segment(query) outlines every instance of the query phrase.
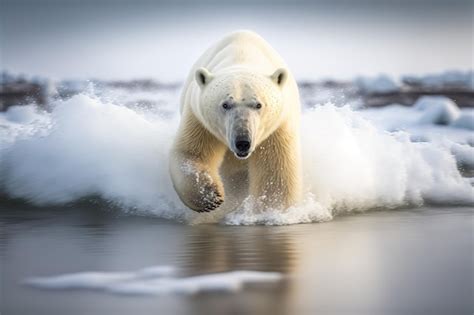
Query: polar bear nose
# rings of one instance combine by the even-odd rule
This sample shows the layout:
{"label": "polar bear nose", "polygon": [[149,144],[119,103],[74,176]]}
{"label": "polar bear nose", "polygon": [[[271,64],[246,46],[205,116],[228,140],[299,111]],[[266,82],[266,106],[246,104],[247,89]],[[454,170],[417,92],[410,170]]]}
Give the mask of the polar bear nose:
{"label": "polar bear nose", "polygon": [[250,148],[251,144],[248,138],[244,137],[240,137],[236,139],[235,145],[237,149],[240,153],[248,153],[248,152]]}

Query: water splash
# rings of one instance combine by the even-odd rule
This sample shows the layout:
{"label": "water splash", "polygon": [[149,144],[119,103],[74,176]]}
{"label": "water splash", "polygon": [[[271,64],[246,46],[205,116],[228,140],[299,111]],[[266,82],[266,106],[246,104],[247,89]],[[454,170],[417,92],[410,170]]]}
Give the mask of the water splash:
{"label": "water splash", "polygon": [[92,195],[99,196],[125,210],[196,223],[207,222],[222,222],[228,224],[289,224],[330,220],[335,214],[379,208],[393,208],[405,206],[418,206],[424,203],[472,205],[474,201],[474,191],[469,179],[462,177],[456,165],[456,160],[448,147],[433,143],[416,143],[411,141],[409,134],[401,132],[390,133],[379,129],[356,112],[329,104],[304,112],[302,116],[302,143],[306,193],[305,202],[282,212],[269,209],[263,212],[256,211],[249,197],[234,213],[226,215],[218,212],[200,216],[186,209],[175,193],[168,174],[168,154],[179,120],[178,109],[167,104],[166,110],[135,108],[101,100],[93,96],[81,94],[64,101],[55,101],[49,114],[31,106],[14,108],[0,116],[0,189],[10,197],[21,198],[37,205],[64,204]]}

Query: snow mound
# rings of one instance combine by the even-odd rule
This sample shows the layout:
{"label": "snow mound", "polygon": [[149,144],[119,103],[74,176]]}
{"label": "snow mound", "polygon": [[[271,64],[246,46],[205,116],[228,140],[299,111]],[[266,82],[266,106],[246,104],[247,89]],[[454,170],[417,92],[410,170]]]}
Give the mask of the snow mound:
{"label": "snow mound", "polygon": [[358,87],[360,91],[366,94],[373,94],[382,93],[380,94],[387,93],[396,92],[400,89],[398,85],[390,76],[381,74],[375,77],[358,77],[355,81],[356,86]]}
{"label": "snow mound", "polygon": [[12,123],[25,124],[31,123],[37,116],[37,109],[35,105],[26,105],[24,106],[12,106],[7,109],[3,116],[3,119]]}
{"label": "snow mound", "polygon": [[415,110],[422,111],[423,115],[419,118],[418,123],[421,124],[428,124],[449,125],[461,116],[460,111],[456,104],[450,99],[446,97],[442,96],[423,96],[418,99],[414,105]]}

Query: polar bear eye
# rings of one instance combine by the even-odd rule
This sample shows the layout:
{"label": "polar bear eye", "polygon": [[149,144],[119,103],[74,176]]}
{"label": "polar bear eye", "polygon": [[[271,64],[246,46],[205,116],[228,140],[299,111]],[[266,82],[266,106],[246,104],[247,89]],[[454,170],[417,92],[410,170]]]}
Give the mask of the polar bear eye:
{"label": "polar bear eye", "polygon": [[226,102],[225,101],[222,105],[223,108],[227,110],[228,109],[230,108],[230,105]]}
{"label": "polar bear eye", "polygon": [[262,104],[260,103],[258,103],[255,105],[256,109],[261,109],[262,108]]}

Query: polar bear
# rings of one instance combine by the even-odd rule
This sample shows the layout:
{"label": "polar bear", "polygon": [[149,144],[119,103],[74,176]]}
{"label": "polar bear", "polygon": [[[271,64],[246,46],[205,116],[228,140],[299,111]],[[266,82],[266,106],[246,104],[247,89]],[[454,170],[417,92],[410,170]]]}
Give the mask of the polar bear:
{"label": "polar bear", "polygon": [[301,196],[300,117],[300,103],[297,85],[282,58],[263,38],[251,31],[237,31],[225,37],[209,48],[194,65],[185,83],[181,97],[181,119],[170,157],[170,174],[175,189],[182,202],[196,212],[208,212],[219,208],[234,209],[248,196],[254,197],[263,208],[284,209],[298,202]]}

